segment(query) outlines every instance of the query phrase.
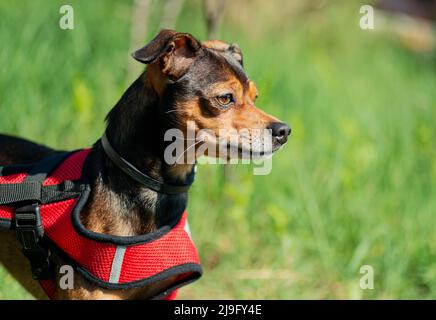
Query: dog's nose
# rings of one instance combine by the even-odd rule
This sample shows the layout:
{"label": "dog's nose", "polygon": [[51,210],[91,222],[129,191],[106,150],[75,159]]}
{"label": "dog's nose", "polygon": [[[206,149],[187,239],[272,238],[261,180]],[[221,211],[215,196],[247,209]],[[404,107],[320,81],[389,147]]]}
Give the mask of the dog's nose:
{"label": "dog's nose", "polygon": [[284,144],[287,140],[291,132],[291,128],[285,123],[277,122],[273,122],[267,127],[272,131],[272,135],[275,140],[281,144]]}

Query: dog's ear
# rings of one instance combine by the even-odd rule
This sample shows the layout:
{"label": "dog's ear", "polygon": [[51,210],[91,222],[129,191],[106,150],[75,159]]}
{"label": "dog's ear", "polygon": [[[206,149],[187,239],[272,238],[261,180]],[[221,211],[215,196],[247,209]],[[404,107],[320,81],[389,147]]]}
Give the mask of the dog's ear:
{"label": "dog's ear", "polygon": [[177,79],[185,73],[194,60],[198,50],[201,48],[201,44],[191,35],[187,33],[179,33],[175,31],[163,29],[153,40],[145,46],[132,53],[133,58],[145,64],[148,64],[158,62],[163,73],[173,80]]}
{"label": "dog's ear", "polygon": [[219,40],[210,40],[202,42],[202,46],[207,48],[218,52],[222,54],[228,54],[230,55],[243,66],[243,55],[241,50],[238,44],[235,43],[229,44]]}

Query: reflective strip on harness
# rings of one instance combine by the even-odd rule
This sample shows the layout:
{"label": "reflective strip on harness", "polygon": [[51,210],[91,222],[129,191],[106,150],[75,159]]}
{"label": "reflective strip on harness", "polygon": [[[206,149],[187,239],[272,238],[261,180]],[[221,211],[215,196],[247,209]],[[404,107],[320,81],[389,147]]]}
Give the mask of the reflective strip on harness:
{"label": "reflective strip on harness", "polygon": [[118,246],[116,249],[112,264],[109,280],[110,283],[119,283],[119,280],[120,276],[126,248],[125,246]]}

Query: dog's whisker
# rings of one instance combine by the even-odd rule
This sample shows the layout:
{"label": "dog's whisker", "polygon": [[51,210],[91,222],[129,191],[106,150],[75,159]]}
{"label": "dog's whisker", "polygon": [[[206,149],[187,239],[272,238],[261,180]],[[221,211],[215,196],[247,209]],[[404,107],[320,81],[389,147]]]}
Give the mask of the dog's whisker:
{"label": "dog's whisker", "polygon": [[175,112],[183,113],[187,113],[185,112],[187,111],[181,110],[173,109],[175,110],[171,110],[164,112],[167,114]]}
{"label": "dog's whisker", "polygon": [[187,148],[184,151],[176,160],[174,164],[176,164],[181,157],[193,147],[194,147],[201,142],[203,142],[203,140],[200,140],[195,143],[191,145]]}

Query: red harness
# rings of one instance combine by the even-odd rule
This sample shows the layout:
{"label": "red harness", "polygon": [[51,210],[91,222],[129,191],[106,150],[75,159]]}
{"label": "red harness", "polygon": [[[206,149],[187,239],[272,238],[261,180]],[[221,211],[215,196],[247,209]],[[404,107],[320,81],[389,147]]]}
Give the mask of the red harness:
{"label": "red harness", "polygon": [[[24,251],[32,263],[32,257],[40,253],[34,246],[39,246],[57,253],[79,273],[92,283],[106,289],[125,289],[150,285],[171,277],[176,277],[173,285],[153,298],[175,298],[176,289],[199,278],[202,272],[197,252],[189,233],[186,211],[180,214],[180,218],[171,225],[165,226],[150,234],[127,237],[119,237],[96,233],[85,229],[80,220],[80,212],[86,203],[90,193],[90,187],[82,175],[82,169],[90,150],[86,149],[68,153],[60,153],[45,159],[35,165],[19,165],[0,167],[0,227],[16,229]],[[38,266],[32,265],[33,276],[37,278],[49,297],[53,297],[56,286],[53,274],[38,277]],[[38,229],[38,218],[41,224]],[[44,235],[38,233],[43,231]]]}

